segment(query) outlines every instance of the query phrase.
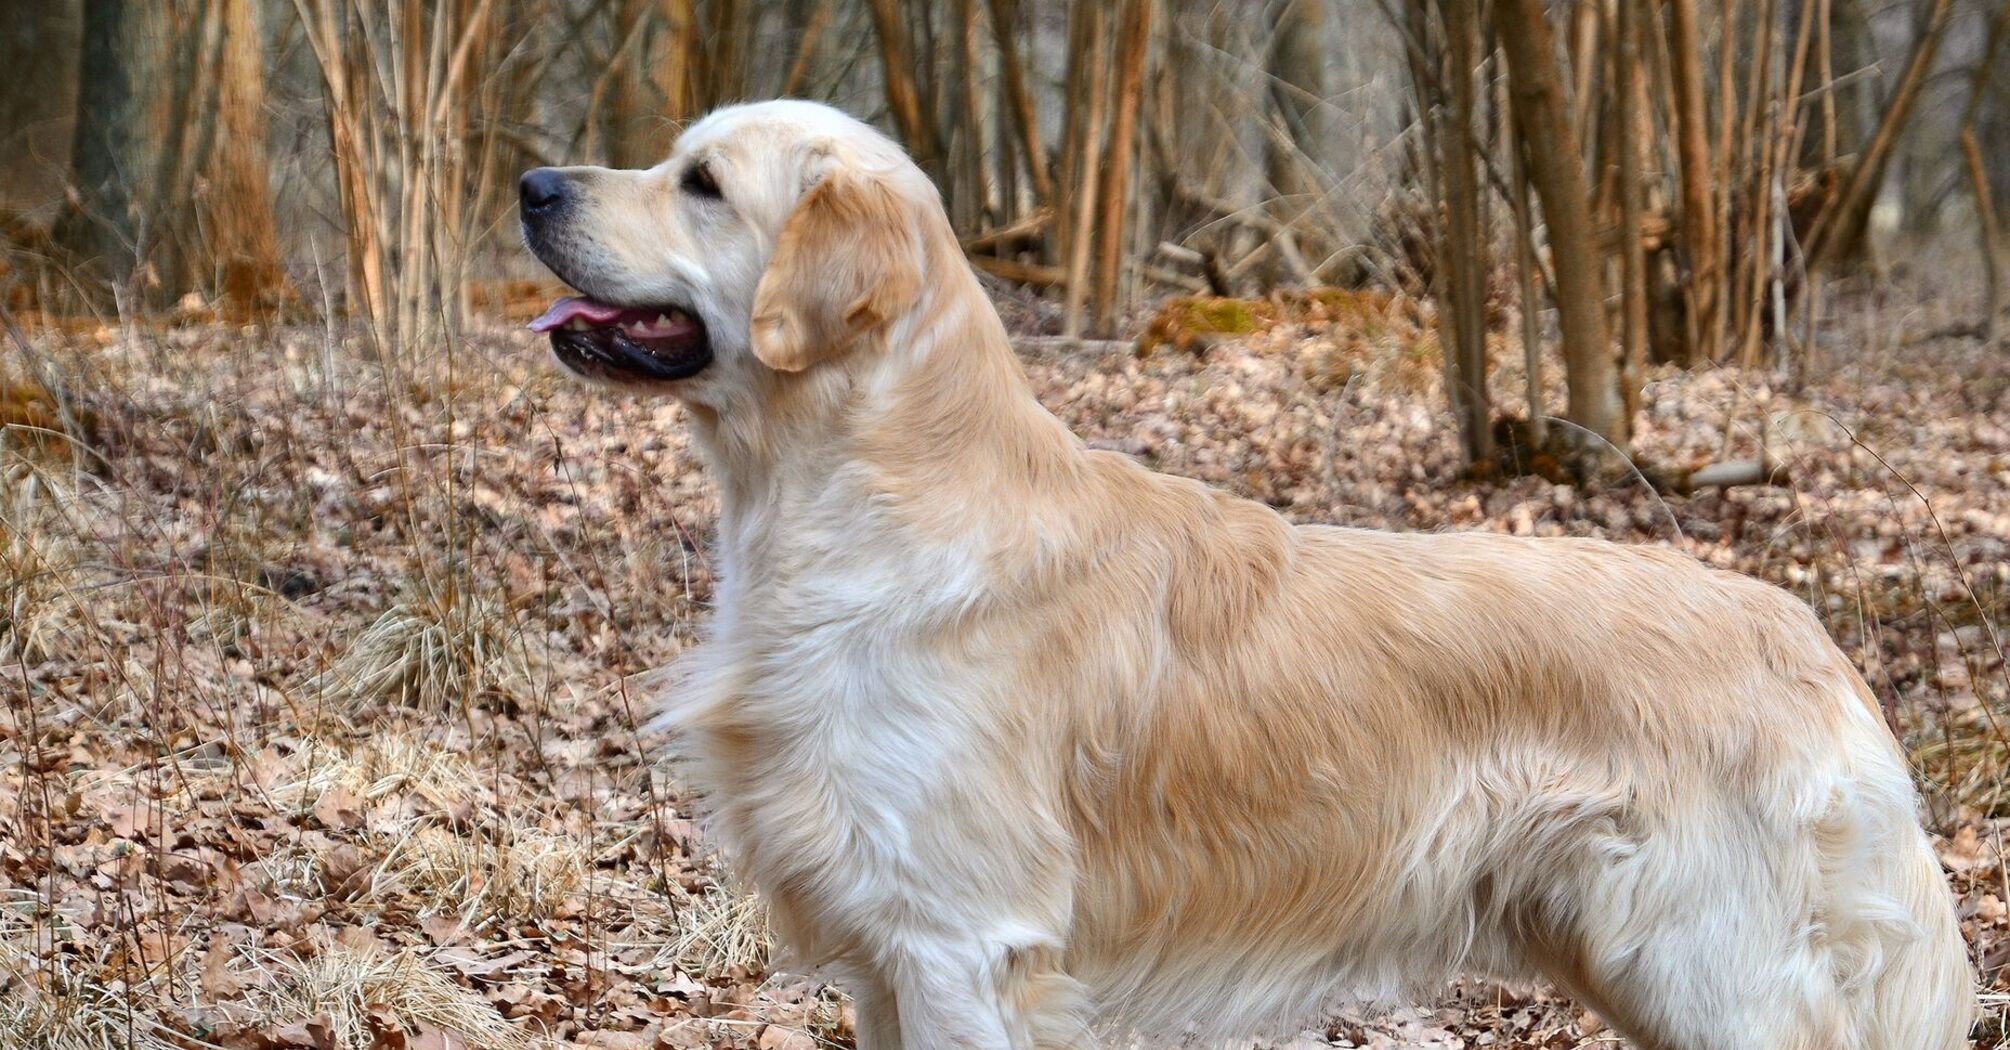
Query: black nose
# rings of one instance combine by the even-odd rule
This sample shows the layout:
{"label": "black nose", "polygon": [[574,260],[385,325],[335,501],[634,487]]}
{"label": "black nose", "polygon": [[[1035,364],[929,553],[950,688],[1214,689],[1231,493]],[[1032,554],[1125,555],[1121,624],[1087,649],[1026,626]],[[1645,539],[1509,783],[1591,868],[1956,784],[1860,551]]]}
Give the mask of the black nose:
{"label": "black nose", "polygon": [[525,172],[520,181],[520,207],[525,214],[547,211],[563,203],[568,195],[569,181],[564,172],[556,168],[542,167]]}

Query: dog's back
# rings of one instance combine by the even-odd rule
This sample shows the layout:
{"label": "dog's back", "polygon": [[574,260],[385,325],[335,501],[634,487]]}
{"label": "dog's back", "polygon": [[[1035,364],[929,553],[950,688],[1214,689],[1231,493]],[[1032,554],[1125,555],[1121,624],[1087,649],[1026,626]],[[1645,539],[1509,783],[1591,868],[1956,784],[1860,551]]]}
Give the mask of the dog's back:
{"label": "dog's back", "polygon": [[[1519,983],[1545,978],[1571,991],[1649,1046],[1954,1047],[1966,1032],[1971,1000],[1964,951],[1918,817],[1906,766],[1859,678],[1805,607],[1782,591],[1663,550],[1479,535],[1402,535],[1282,525],[1268,510],[1177,481],[1116,471],[1111,483],[1157,490],[1116,500],[1094,572],[1056,571],[1057,588],[1034,602],[1062,612],[1046,643],[1067,650],[1042,662],[1080,677],[1037,690],[1066,700],[1071,739],[1054,744],[1080,757],[1066,792],[1082,858],[1070,970],[1113,1012],[1150,1030],[1238,1032],[1342,998],[1395,999],[1465,970]],[[1142,664],[1131,691],[1111,697],[1105,685]],[[1152,610],[1145,618],[1095,616],[1109,608]]]}

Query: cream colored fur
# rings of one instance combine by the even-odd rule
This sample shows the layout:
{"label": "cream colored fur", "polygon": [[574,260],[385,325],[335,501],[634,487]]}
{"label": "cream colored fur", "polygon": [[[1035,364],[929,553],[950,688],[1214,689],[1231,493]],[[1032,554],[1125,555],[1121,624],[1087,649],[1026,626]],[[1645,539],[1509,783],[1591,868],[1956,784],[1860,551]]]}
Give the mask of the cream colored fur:
{"label": "cream colored fur", "polygon": [[[1399,535],[1288,523],[1266,508],[1086,447],[1037,404],[927,181],[890,141],[835,111],[801,102],[724,109],[686,130],[666,164],[646,172],[579,171],[591,191],[562,271],[590,294],[629,304],[687,303],[710,327],[717,363],[675,385],[721,490],[718,609],[704,644],[679,665],[663,700],[726,857],[768,897],[781,936],[808,962],[829,965],[858,1000],[859,1046],[869,1049],[1087,1047],[1100,1039],[1244,1035],[1342,1002],[1424,996],[1457,973],[1562,987],[1645,1049],[1946,1050],[1963,1044],[1972,1005],[1966,956],[1903,760],[1862,681],[1807,609],[1782,591],[1660,549],[1474,534]],[[686,200],[677,176],[695,158],[709,163],[725,200]]]}

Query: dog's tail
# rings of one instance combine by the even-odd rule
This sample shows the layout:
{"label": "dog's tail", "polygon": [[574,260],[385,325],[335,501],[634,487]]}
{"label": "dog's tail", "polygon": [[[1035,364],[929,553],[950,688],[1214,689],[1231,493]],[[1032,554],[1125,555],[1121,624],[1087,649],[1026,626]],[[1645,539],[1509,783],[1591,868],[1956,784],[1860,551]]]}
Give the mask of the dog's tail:
{"label": "dog's tail", "polygon": [[1975,997],[1967,955],[1942,870],[1915,818],[1915,796],[1901,766],[1897,783],[1873,785],[1858,781],[1859,797],[1832,810],[1817,829],[1827,899],[1817,918],[1823,923],[1831,970],[1838,982],[1832,1001],[1842,1046],[1867,1050],[1955,1050],[1966,1045],[1975,1010]]}
{"label": "dog's tail", "polygon": [[1910,918],[1913,935],[1888,944],[1883,962],[1864,995],[1846,998],[1861,1045],[1866,1050],[1953,1050],[1967,1045],[1976,1004],[1966,951],[1939,866],[1924,840],[1889,874],[1892,882],[1887,888]]}

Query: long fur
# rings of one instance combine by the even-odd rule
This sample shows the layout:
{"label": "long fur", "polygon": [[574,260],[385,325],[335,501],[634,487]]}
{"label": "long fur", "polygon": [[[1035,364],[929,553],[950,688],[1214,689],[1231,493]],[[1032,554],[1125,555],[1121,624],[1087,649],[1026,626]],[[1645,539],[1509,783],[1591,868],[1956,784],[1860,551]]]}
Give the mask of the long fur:
{"label": "long fur", "polygon": [[[600,203],[577,217],[588,252],[561,271],[602,287],[684,297],[708,321],[720,363],[677,387],[722,493],[718,614],[664,699],[725,854],[766,895],[786,943],[839,973],[859,1002],[859,1044],[867,1049],[1085,1047],[1104,1035],[1239,1035],[1310,1016],[1342,999],[1395,1002],[1461,973],[1566,989],[1643,1047],[1671,1050],[1948,1050],[1963,1043],[1972,1007],[1969,969],[1903,760],[1859,676],[1804,606],[1779,590],[1660,549],[1471,534],[1398,535],[1287,523],[1268,508],[1087,448],[1038,405],[927,181],[882,136],[821,106],[775,102],[720,111],[685,132],[671,161],[648,173],[598,172]],[[709,157],[735,222],[675,198],[675,171],[689,156]]]}

